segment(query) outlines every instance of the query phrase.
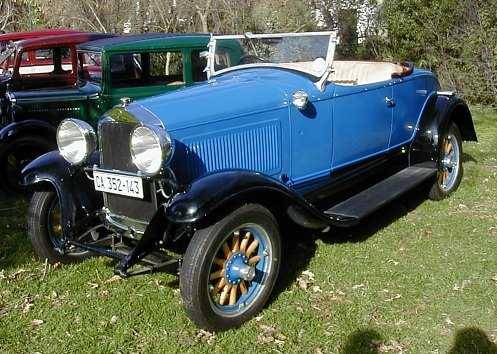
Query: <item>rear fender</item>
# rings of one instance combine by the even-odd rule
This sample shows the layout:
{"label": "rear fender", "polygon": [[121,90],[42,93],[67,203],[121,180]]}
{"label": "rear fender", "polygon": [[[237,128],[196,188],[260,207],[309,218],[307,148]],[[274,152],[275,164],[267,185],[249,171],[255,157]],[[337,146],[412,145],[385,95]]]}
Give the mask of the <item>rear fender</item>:
{"label": "rear fender", "polygon": [[208,225],[220,215],[226,215],[234,208],[246,203],[258,203],[266,206],[275,212],[275,208],[285,212],[293,221],[304,227],[317,229],[327,227],[330,220],[299,195],[280,182],[256,172],[241,170],[232,170],[211,174],[194,181],[185,192],[178,194],[171,199],[165,207],[166,216],[169,221],[178,224],[198,226]]}
{"label": "rear fender", "polygon": [[43,137],[49,141],[52,141],[55,149],[56,133],[56,128],[50,124],[44,121],[40,120],[24,120],[17,122],[13,122],[6,126],[0,130],[0,143],[4,144],[14,140],[20,136],[30,134],[39,136]]}
{"label": "rear fender", "polygon": [[451,93],[436,93],[429,97],[426,103],[420,118],[415,138],[411,144],[409,157],[410,165],[413,165],[422,163],[434,168],[438,167],[437,166],[440,146],[441,142],[439,138],[449,127],[452,121],[458,126],[464,141],[477,141],[477,137],[470,111],[467,105],[462,99]]}
{"label": "rear fender", "polygon": [[[70,165],[57,151],[52,151],[36,159],[26,166],[22,172],[22,184],[31,190],[45,191],[54,190],[57,194],[60,202],[63,231],[65,236],[69,238],[78,234],[79,230],[76,226],[81,220],[95,216],[95,213],[103,207],[103,198],[101,194],[96,192],[93,187],[91,181],[86,175],[83,167]],[[91,165],[98,162],[99,158],[98,153],[95,153],[88,164]]]}

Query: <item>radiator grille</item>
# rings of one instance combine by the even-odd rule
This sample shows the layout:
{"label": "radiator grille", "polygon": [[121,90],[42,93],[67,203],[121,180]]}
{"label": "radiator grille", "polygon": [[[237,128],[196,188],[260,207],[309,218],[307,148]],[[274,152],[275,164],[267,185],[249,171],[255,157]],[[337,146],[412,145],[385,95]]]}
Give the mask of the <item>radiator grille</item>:
{"label": "radiator grille", "polygon": [[[114,170],[134,173],[138,172],[137,168],[132,162],[129,146],[131,133],[137,125],[136,123],[127,123],[105,122],[100,124],[99,131],[101,158],[101,168],[108,170]],[[107,193],[104,193],[104,202],[106,207],[114,214],[127,217],[141,221],[149,222],[157,210],[155,196],[155,189],[153,184],[144,180],[144,195],[146,197],[142,200],[134,198]]]}

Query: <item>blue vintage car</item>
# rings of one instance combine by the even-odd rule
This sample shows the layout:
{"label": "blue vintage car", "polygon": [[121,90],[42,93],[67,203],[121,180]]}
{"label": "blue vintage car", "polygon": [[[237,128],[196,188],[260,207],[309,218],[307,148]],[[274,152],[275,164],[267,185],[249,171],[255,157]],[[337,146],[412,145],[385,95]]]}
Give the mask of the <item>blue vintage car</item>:
{"label": "blue vintage car", "polygon": [[462,175],[462,142],[477,140],[470,112],[466,104],[452,92],[442,92],[433,73],[402,63],[347,61],[333,60],[337,41],[333,32],[270,35],[212,36],[208,52],[204,53],[209,81],[171,93],[135,102],[127,100],[104,115],[99,123],[98,134],[86,123],[75,119],[64,120],[58,128],[57,138],[59,150],[40,157],[23,170],[23,182],[34,190],[29,217],[29,234],[38,256],[51,262],[71,262],[97,253],[120,260],[114,272],[124,277],[141,272],[138,264],[179,274],[181,292],[188,315],[199,327],[220,330],[238,326],[262,309],[269,297],[281,266],[282,245],[286,242],[280,228],[294,224],[317,230],[354,225],[396,197],[418,186],[427,185],[430,198],[440,200],[458,189]]}

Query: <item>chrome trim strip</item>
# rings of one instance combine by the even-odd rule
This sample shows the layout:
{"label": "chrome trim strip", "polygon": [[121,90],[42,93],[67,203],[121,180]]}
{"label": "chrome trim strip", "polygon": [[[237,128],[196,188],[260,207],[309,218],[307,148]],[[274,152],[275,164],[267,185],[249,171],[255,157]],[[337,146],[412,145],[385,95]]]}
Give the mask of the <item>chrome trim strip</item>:
{"label": "chrome trim strip", "polygon": [[437,91],[437,94],[441,96],[448,96],[450,97],[455,95],[455,92],[453,91]]}

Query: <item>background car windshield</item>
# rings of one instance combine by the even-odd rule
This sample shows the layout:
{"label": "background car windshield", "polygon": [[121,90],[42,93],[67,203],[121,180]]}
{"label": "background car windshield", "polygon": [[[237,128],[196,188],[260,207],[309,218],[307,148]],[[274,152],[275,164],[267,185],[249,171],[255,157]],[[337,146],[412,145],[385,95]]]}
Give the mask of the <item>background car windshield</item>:
{"label": "background car windshield", "polygon": [[[218,71],[243,65],[276,65],[306,72],[318,77],[324,74],[326,67],[326,63],[330,41],[330,33],[322,34],[299,34],[277,35],[272,36],[266,35],[256,35],[243,38],[236,38],[244,36],[223,36],[216,39],[216,47],[214,61],[215,70]],[[226,61],[228,60],[219,61],[218,58],[224,58],[225,48],[234,48],[240,51],[240,57],[236,60]]]}
{"label": "background car windshield", "polygon": [[1,75],[8,72],[12,73],[13,71],[14,62],[15,56],[15,51],[11,50],[5,50],[4,52],[0,53],[0,75]]}
{"label": "background car windshield", "polygon": [[101,54],[93,52],[78,52],[79,70],[79,79],[82,81],[88,81],[97,83],[101,82],[102,75],[101,58]]}

